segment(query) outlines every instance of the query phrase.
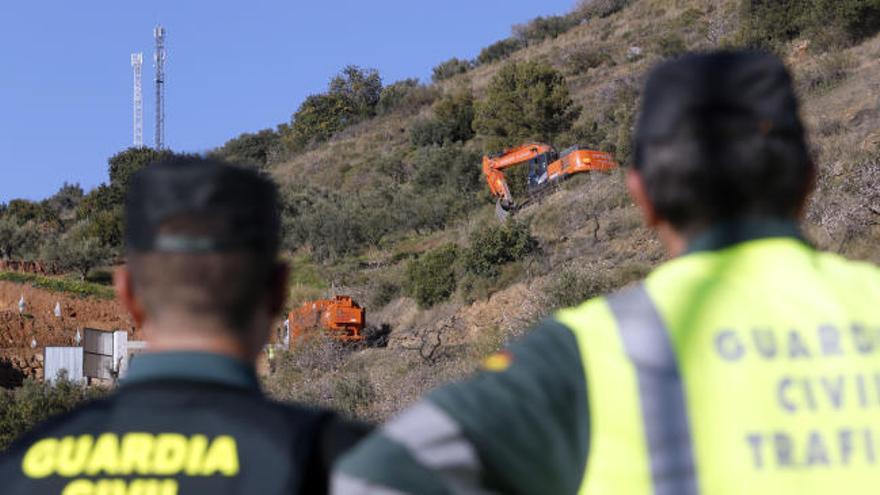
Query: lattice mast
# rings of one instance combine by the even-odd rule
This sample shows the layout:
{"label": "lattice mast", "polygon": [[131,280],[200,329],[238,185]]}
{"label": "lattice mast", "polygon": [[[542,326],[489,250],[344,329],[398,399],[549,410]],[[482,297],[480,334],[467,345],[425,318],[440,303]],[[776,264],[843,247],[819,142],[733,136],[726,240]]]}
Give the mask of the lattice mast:
{"label": "lattice mast", "polygon": [[133,147],[143,147],[143,115],[142,78],[142,73],[143,53],[131,53],[131,64],[133,71]]}
{"label": "lattice mast", "polygon": [[155,69],[155,98],[156,110],[155,133],[155,148],[158,150],[164,149],[164,121],[165,117],[164,106],[164,92],[165,78],[164,63],[166,58],[165,47],[165,29],[160,25],[154,29],[155,47],[154,61]]}

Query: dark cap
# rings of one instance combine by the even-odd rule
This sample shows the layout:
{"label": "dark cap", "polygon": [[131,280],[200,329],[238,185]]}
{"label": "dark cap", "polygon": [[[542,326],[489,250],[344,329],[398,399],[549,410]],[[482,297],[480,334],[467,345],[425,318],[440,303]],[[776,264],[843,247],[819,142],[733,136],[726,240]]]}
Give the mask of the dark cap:
{"label": "dark cap", "polygon": [[[129,250],[137,252],[157,251],[190,253],[228,251],[252,251],[273,253],[278,249],[280,234],[279,208],[276,189],[273,183],[252,171],[213,160],[194,157],[180,157],[147,166],[132,176],[126,199],[126,217],[125,240]],[[190,218],[207,226],[197,232],[178,232],[166,228],[169,222],[181,218]]]}
{"label": "dark cap", "polygon": [[705,140],[722,141],[758,135],[790,136],[803,140],[803,129],[798,113],[797,101],[788,72],[780,59],[770,54],[752,51],[692,54],[661,64],[650,73],[644,91],[641,111],[635,131],[635,166],[642,166],[644,146],[649,143],[659,143],[682,140]]}

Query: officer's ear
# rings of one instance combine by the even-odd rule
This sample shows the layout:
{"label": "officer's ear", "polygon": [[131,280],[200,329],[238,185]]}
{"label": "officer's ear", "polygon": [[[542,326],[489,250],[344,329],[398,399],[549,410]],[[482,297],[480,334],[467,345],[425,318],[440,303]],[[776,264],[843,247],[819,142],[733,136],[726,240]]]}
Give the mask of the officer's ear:
{"label": "officer's ear", "polygon": [[288,284],[289,268],[286,262],[277,262],[273,268],[270,278],[269,296],[270,314],[274,316],[279,314],[284,308],[288,293]]}
{"label": "officer's ear", "polygon": [[130,314],[137,328],[142,328],[145,317],[145,313],[144,308],[140,300],[136,297],[131,272],[125,267],[118,267],[114,273],[114,285],[117,299],[120,303]]}
{"label": "officer's ear", "polygon": [[626,185],[630,195],[637,206],[640,210],[647,226],[652,227],[656,227],[660,224],[661,220],[657,214],[653,204],[648,196],[643,179],[639,173],[634,168],[630,167],[626,172]]}

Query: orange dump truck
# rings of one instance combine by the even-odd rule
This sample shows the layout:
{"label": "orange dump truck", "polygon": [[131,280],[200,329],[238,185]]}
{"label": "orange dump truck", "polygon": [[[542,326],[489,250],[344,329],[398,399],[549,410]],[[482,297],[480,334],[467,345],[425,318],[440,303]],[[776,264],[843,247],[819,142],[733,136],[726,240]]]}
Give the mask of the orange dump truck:
{"label": "orange dump truck", "polygon": [[293,348],[299,339],[319,330],[333,339],[343,341],[360,341],[364,338],[362,333],[365,323],[365,309],[361,307],[349,296],[337,296],[333,299],[309,301],[289,313],[288,317],[290,336],[290,344]]}

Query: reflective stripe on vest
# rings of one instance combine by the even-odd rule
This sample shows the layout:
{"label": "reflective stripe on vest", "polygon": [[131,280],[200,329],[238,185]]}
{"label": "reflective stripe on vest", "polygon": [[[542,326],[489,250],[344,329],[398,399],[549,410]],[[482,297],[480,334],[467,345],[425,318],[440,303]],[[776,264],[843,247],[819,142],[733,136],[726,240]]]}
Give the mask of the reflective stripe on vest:
{"label": "reflective stripe on vest", "polygon": [[596,494],[776,494],[874,493],[880,484],[880,309],[880,272],[876,267],[816,251],[795,239],[769,238],[742,243],[723,250],[693,254],[672,260],[652,272],[641,286],[559,312],[555,317],[575,335],[586,375],[591,436],[581,493]]}
{"label": "reflective stripe on vest", "polygon": [[607,302],[617,323],[618,331],[625,351],[636,368],[641,414],[648,451],[654,495],[692,495],[698,493],[695,477],[694,461],[688,416],[681,377],[669,334],[642,283],[635,287],[608,297]]}
{"label": "reflective stripe on vest", "polygon": [[592,433],[587,465],[580,493],[597,494],[608,493],[670,495],[692,495],[698,493],[694,472],[694,460],[682,383],[669,334],[642,284],[603,299],[594,300],[581,307],[560,311],[555,318],[574,329],[588,377]]}

